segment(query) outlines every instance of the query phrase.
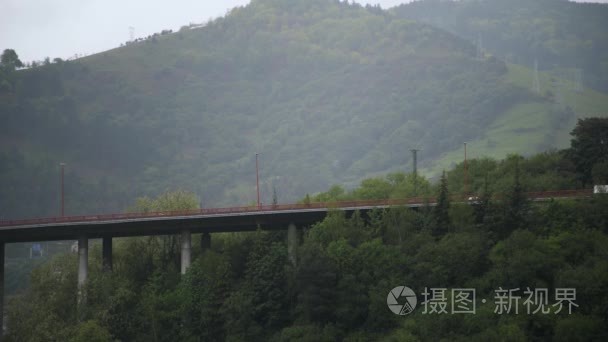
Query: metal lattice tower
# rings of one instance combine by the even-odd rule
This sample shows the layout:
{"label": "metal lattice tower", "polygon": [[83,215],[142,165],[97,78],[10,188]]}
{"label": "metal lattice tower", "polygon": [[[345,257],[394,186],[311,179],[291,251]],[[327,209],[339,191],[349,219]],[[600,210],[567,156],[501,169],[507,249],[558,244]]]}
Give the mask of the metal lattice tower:
{"label": "metal lattice tower", "polygon": [[538,61],[539,60],[535,59],[534,66],[533,85],[532,84],[533,91],[537,93],[538,94],[540,94],[540,84],[538,72]]}
{"label": "metal lattice tower", "polygon": [[576,69],[575,72],[575,82],[574,91],[578,93],[581,93],[583,90],[583,74],[581,69]]}
{"label": "metal lattice tower", "polygon": [[482,41],[482,37],[481,34],[478,34],[477,47],[477,59],[479,60],[483,60],[484,56],[483,49]]}
{"label": "metal lattice tower", "polygon": [[559,110],[562,109],[564,103],[563,92],[564,85],[562,79],[558,77],[558,78],[553,81],[553,85],[555,93],[555,110]]}
{"label": "metal lattice tower", "polygon": [[129,41],[132,42],[134,41],[135,32],[135,28],[131,26],[129,28]]}

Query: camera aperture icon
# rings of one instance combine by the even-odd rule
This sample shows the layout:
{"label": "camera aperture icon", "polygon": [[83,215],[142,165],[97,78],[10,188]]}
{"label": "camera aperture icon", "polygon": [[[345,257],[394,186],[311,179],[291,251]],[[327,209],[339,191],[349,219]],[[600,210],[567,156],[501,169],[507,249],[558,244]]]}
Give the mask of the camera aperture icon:
{"label": "camera aperture icon", "polygon": [[413,290],[405,286],[398,286],[393,289],[388,293],[387,300],[387,304],[390,310],[394,313],[400,315],[406,315],[412,312],[415,308],[417,304],[417,299],[416,295]]}

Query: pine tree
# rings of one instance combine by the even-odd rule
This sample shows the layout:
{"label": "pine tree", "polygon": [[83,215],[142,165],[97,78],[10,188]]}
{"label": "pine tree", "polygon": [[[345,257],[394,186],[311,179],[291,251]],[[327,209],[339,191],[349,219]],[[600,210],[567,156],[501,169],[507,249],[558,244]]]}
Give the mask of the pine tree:
{"label": "pine tree", "polygon": [[435,226],[433,232],[434,235],[442,235],[448,232],[450,227],[449,210],[449,198],[447,178],[444,170],[440,182],[440,186],[439,193],[434,211]]}
{"label": "pine tree", "polygon": [[311,202],[311,199],[309,194],[307,193],[303,201],[303,202],[306,206],[310,206]]}
{"label": "pine tree", "polygon": [[528,199],[525,195],[524,188],[520,180],[520,175],[519,160],[515,160],[515,172],[513,185],[506,197],[504,201],[504,206],[503,237],[507,236],[516,229],[525,228],[526,220],[526,215],[529,205]]}
{"label": "pine tree", "polygon": [[490,208],[490,200],[492,195],[489,187],[488,174],[486,173],[484,180],[484,188],[482,193],[479,198],[475,197],[473,200],[474,202],[469,204],[474,204],[475,220],[476,224],[483,224]]}
{"label": "pine tree", "polygon": [[568,155],[576,167],[578,175],[584,186],[593,182],[592,175],[593,167],[599,163],[608,161],[608,119],[604,118],[587,118],[585,119],[579,119],[577,125],[574,130],[570,133],[573,138],[571,141],[571,147],[568,151]]}

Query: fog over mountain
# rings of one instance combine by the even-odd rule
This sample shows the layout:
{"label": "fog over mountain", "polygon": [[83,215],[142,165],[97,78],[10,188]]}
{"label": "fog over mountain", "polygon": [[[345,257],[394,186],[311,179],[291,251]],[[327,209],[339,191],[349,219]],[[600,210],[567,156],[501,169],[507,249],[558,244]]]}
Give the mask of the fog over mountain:
{"label": "fog over mountain", "polygon": [[380,1],[381,6],[362,6],[363,0],[127,0],[0,0],[0,248],[2,280],[0,284],[0,340],[7,342],[36,341],[535,341],[608,341],[608,258],[608,194],[608,80],[608,6],[555,0],[460,0]]}
{"label": "fog over mountain", "polygon": [[[590,78],[592,67],[605,59],[603,31],[605,6],[590,7],[547,0],[530,3],[520,0],[517,7],[527,9],[513,14],[511,4],[497,0],[486,3],[488,13],[497,13],[519,25],[483,28],[488,32],[506,32],[517,38],[506,53],[518,65],[479,53],[467,35],[432,26],[435,17],[424,17],[426,8],[444,24],[455,14],[450,3],[436,2],[411,4],[389,11],[324,0],[255,0],[248,6],[239,8],[201,28],[187,26],[172,34],[163,34],[67,63],[58,60],[15,73],[10,70],[0,80],[0,147],[0,216],[21,217],[47,216],[57,212],[57,167],[59,160],[68,164],[68,214],[120,212],[136,197],[161,193],[169,189],[187,189],[197,194],[205,207],[249,204],[253,200],[255,153],[261,153],[261,200],[268,204],[276,188],[281,202],[290,202],[338,183],[350,188],[369,176],[412,169],[410,147],[424,149],[418,159],[420,172],[433,177],[462,159],[462,142],[467,141],[470,155],[501,158],[510,153],[530,153],[567,146],[576,120],[607,107],[608,97],[588,87],[604,87],[603,79]],[[522,24],[541,17],[562,31],[576,33],[565,45],[560,36],[542,36],[538,46],[545,57],[565,65],[558,57],[579,56],[586,62],[578,87],[566,78],[559,90],[553,80],[570,75],[569,70],[552,70],[541,65],[538,90],[530,89],[533,72],[525,63],[529,54]],[[457,11],[465,24],[474,20],[463,10]],[[579,18],[576,26],[564,18]],[[566,53],[553,54],[555,45]],[[589,45],[598,49],[571,49]],[[420,12],[421,21],[409,17]],[[549,24],[537,28],[544,33]]]}
{"label": "fog over mountain", "polygon": [[[97,1],[60,0],[53,1],[18,0],[3,0],[0,4],[0,11],[2,18],[0,22],[0,49],[11,48],[15,49],[24,61],[41,60],[47,57],[69,58],[78,55],[96,53],[116,47],[130,38],[130,27],[134,28],[134,37],[144,37],[164,29],[177,29],[192,22],[201,23],[211,18],[225,15],[231,8],[248,4],[250,0],[228,0],[212,1],[178,0],[170,2],[157,0],[135,0],[126,2],[117,0]],[[410,1],[406,0],[358,0],[362,4],[380,4],[384,9]],[[604,2],[608,0],[599,0],[594,2]]]}

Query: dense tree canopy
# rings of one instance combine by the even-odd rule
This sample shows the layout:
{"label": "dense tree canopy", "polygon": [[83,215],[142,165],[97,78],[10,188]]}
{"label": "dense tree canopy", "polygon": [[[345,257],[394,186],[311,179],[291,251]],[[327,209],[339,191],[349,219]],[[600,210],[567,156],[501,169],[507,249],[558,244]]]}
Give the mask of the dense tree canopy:
{"label": "dense tree canopy", "polygon": [[606,181],[605,176],[605,165],[608,161],[608,120],[600,118],[589,118],[587,119],[580,119],[576,127],[571,134],[573,138],[571,144],[571,148],[569,153],[578,173],[580,174],[581,181],[585,184],[591,184],[594,174],[598,180]]}
{"label": "dense tree canopy", "polygon": [[[90,256],[91,273],[86,287],[87,307],[78,312],[76,302],[76,255],[61,255],[33,271],[31,288],[9,301],[7,341],[67,340],[134,340],[151,341],[230,340],[319,341],[384,339],[392,341],[414,340],[536,340],[540,341],[569,340],[574,336],[592,340],[607,339],[604,324],[608,297],[602,289],[608,286],[608,264],[603,255],[608,240],[608,197],[602,196],[580,200],[559,200],[532,204],[525,201],[524,170],[539,170],[545,159],[534,156],[527,159],[513,155],[510,160],[494,162],[497,168],[509,177],[506,197],[489,195],[484,201],[457,201],[431,209],[392,208],[347,216],[340,212],[331,212],[325,219],[302,232],[297,265],[288,260],[285,232],[265,232],[214,234],[212,249],[193,248],[195,260],[185,276],[180,276],[176,264],[166,261],[166,252],[155,238],[118,239],[114,250],[115,266],[112,274],[101,271],[100,246],[94,244]],[[475,288],[478,302],[476,315],[424,313],[422,304],[409,316],[394,315],[387,307],[386,297],[390,290],[399,285],[408,285],[420,296],[426,288]],[[405,175],[393,174],[386,177],[363,181],[360,187],[348,192],[337,187],[312,199],[345,198],[386,198],[399,189]],[[196,199],[186,192],[174,192],[152,199],[139,199],[135,207],[158,210],[183,209],[196,204]],[[523,292],[526,288],[547,289],[550,314],[527,314]],[[496,314],[495,291],[499,288],[520,289],[519,313]],[[556,313],[554,293],[556,288],[576,288],[574,313]],[[444,178],[425,195],[447,197],[448,181]],[[530,171],[525,177],[543,179],[543,172]],[[485,205],[485,215],[478,220],[476,209]],[[488,181],[471,174],[473,184]]]}
{"label": "dense tree canopy", "polygon": [[12,49],[5,49],[0,58],[0,95],[3,93],[8,93],[13,91],[14,81],[14,73],[16,68],[20,68],[24,66],[18,57],[17,53]]}
{"label": "dense tree canopy", "polygon": [[0,67],[5,70],[13,71],[17,68],[23,67],[24,66],[20,59],[18,57],[17,53],[12,49],[5,49],[1,56],[0,57]]}

